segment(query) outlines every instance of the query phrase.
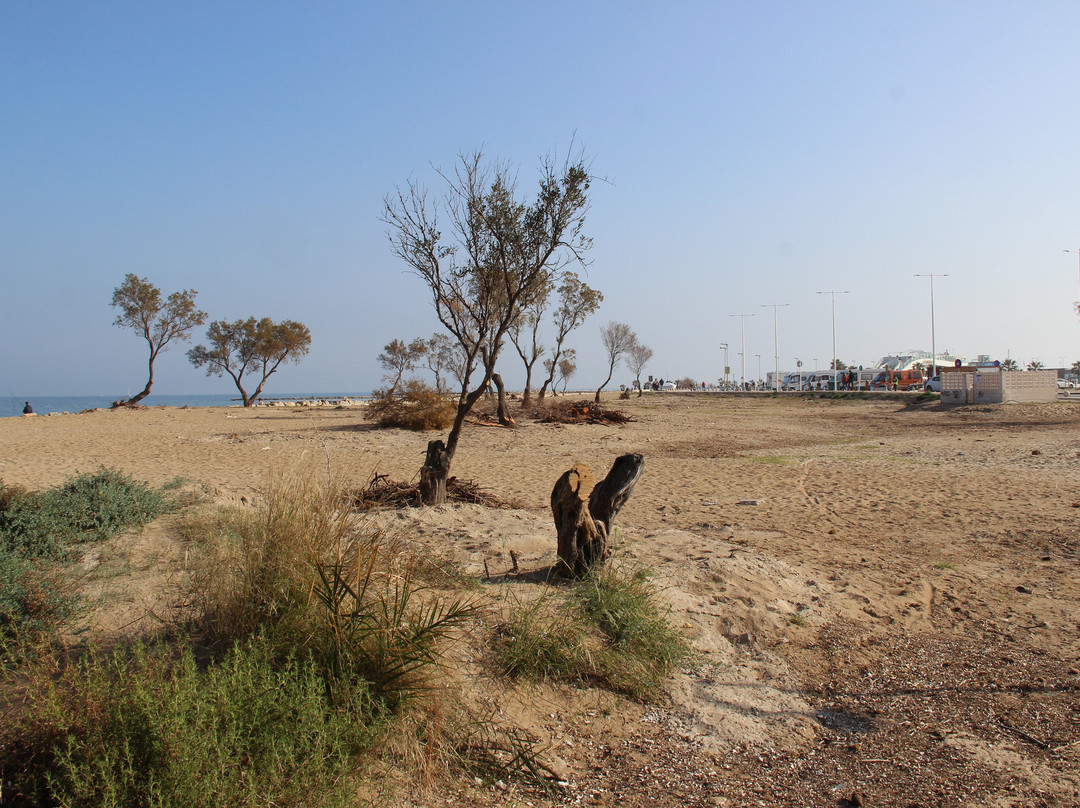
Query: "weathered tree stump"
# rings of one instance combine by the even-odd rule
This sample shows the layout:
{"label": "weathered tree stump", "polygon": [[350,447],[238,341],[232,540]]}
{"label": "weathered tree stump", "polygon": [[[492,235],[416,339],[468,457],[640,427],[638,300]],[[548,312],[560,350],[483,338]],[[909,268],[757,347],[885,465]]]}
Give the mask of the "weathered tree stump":
{"label": "weathered tree stump", "polygon": [[446,489],[450,466],[450,457],[442,440],[435,440],[428,443],[424,466],[420,469],[420,479],[418,485],[422,503],[426,505],[443,504],[446,500]]}
{"label": "weathered tree stump", "polygon": [[630,496],[644,467],[644,457],[639,454],[627,454],[617,458],[606,478],[597,485],[591,468],[579,463],[562,475],[556,483],[551,496],[551,505],[558,536],[558,574],[567,577],[581,578],[593,565],[604,562],[609,553],[609,542],[614,518]]}

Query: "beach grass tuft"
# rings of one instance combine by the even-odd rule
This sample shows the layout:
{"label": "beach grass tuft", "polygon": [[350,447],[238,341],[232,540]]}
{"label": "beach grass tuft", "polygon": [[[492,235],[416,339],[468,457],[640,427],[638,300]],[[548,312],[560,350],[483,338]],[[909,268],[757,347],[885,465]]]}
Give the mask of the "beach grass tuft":
{"label": "beach grass tuft", "polygon": [[653,700],[661,696],[664,679],[692,652],[686,637],[667,619],[667,612],[646,570],[624,562],[601,565],[567,589],[554,587],[525,603],[511,595],[508,605],[508,617],[499,625],[495,640],[496,660],[503,672],[514,678],[597,684],[642,700]]}

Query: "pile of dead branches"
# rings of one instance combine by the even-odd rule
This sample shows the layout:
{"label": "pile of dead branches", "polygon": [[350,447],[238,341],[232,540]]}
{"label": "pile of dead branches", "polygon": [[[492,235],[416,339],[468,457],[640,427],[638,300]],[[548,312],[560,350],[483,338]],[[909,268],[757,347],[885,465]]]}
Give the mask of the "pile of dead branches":
{"label": "pile of dead branches", "polygon": [[[368,486],[356,492],[354,499],[355,506],[361,511],[386,508],[420,507],[421,501],[419,488],[416,484],[392,480],[386,475],[376,474]],[[484,490],[473,481],[462,481],[455,477],[447,479],[447,502],[477,504],[494,509],[514,509],[523,507],[520,502],[504,499]]]}
{"label": "pile of dead branches", "polygon": [[552,406],[539,420],[544,423],[579,424],[587,423],[602,424],[621,424],[630,422],[635,419],[617,410],[605,410],[601,405],[584,400],[573,402],[560,402]]}

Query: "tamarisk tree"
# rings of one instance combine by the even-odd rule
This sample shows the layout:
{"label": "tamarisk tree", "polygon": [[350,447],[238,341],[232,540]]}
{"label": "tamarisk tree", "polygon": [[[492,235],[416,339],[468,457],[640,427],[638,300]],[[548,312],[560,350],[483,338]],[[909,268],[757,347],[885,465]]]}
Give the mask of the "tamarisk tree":
{"label": "tamarisk tree", "polygon": [[652,358],[654,354],[653,349],[636,340],[628,351],[626,361],[629,367],[635,373],[635,383],[640,397],[643,395],[643,389],[640,380],[641,374],[645,366]]}
{"label": "tamarisk tree", "polygon": [[601,392],[611,380],[616,366],[626,357],[638,342],[635,332],[626,324],[613,321],[601,328],[601,338],[609,364],[609,373],[605,380],[597,390],[595,396],[595,403],[600,403]]}
{"label": "tamarisk tree", "polygon": [[426,349],[424,355],[425,367],[433,373],[435,378],[435,388],[438,393],[442,393],[446,390],[444,375],[455,381],[460,385],[464,374],[464,365],[459,345],[443,333],[435,333],[426,343]]}
{"label": "tamarisk tree", "polygon": [[559,298],[559,306],[554,315],[554,322],[556,330],[555,344],[550,361],[544,363],[549,376],[544,380],[537,397],[542,401],[549,386],[554,382],[557,370],[560,369],[562,356],[568,351],[564,347],[565,340],[571,332],[583,323],[585,319],[597,310],[603,300],[602,293],[591,288],[581,280],[576,273],[568,271],[564,273],[557,291]]}
{"label": "tamarisk tree", "polygon": [[551,290],[550,286],[546,289],[542,290],[532,303],[523,313],[522,317],[512,325],[509,331],[509,337],[524,365],[526,373],[522,397],[522,407],[528,407],[531,401],[533,368],[546,349],[539,341],[539,330]]}
{"label": "tamarisk tree", "polygon": [[581,261],[591,242],[583,233],[591,175],[581,159],[569,159],[559,166],[551,157],[542,161],[536,196],[525,200],[519,196],[515,168],[504,162],[488,163],[480,152],[462,156],[453,174],[437,172],[445,184],[445,194],[434,201],[422,186],[413,182],[385,198],[383,217],[392,252],[426,283],[437,318],[461,349],[464,366],[456,414],[446,441],[430,441],[419,484],[422,501],[428,505],[445,502],[447,480],[466,416],[493,380],[497,360],[509,331],[568,264]]}
{"label": "tamarisk tree", "polygon": [[193,329],[205,322],[207,314],[195,307],[196,290],[187,290],[172,293],[163,302],[160,290],[146,279],[129,273],[122,284],[114,290],[111,305],[120,311],[113,325],[133,329],[145,339],[149,346],[148,379],[143,391],[125,401],[117,402],[114,406],[132,406],[149,395],[154,381],[154,363],[160,353],[166,349],[173,340],[189,340]]}
{"label": "tamarisk tree", "polygon": [[404,374],[414,369],[416,365],[423,357],[427,351],[427,343],[423,340],[418,338],[407,344],[401,340],[395,339],[384,347],[384,352],[376,358],[386,371],[383,378],[390,384],[387,395],[392,396],[396,391]]}
{"label": "tamarisk tree", "polygon": [[[304,325],[288,319],[276,324],[269,316],[258,320],[252,317],[245,320],[211,322],[207,334],[209,346],[199,345],[189,350],[188,357],[195,367],[206,366],[207,375],[230,375],[242,397],[243,407],[251,407],[262,393],[267,380],[287,359],[297,363],[308,353],[311,340],[310,330]],[[249,394],[243,385],[243,376],[250,371],[253,378],[259,376],[256,388]]]}

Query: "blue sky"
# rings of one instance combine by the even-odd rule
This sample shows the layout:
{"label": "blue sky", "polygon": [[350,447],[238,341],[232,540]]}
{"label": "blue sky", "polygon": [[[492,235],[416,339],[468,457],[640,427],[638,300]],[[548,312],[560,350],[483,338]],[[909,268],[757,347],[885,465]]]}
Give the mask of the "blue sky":
{"label": "blue sky", "polygon": [[[0,395],[127,394],[145,383],[145,342],[112,324],[111,293],[129,271],[148,278],[166,292],[193,287],[212,320],[263,316],[301,320],[313,331],[311,354],[273,379],[267,391],[367,390],[379,384],[378,352],[392,339],[431,335],[437,327],[423,284],[390,254],[379,215],[384,195],[413,178],[438,188],[435,170],[476,149],[520,165],[520,185],[531,189],[540,156],[583,145],[598,176],[586,230],[594,239],[587,279],[606,296],[601,310],[570,338],[581,359],[574,386],[595,387],[606,377],[598,329],[611,319],[628,323],[656,353],[645,373],[710,380],[722,375],[722,342],[738,376],[743,313],[747,377],[773,366],[773,303],[787,303],[778,313],[780,369],[831,358],[830,290],[850,290],[836,300],[837,352],[843,360],[869,365],[887,353],[930,346],[929,283],[915,273],[949,274],[934,285],[938,349],[1056,365],[1080,360],[1080,322],[1071,308],[1080,291],[1080,244],[1079,5],[1071,2],[655,2],[556,2],[421,2],[5,3],[0,6],[0,341]],[[190,367],[183,344],[160,356],[157,393],[231,392],[231,383]],[[515,353],[501,360],[512,387],[524,378]]]}

